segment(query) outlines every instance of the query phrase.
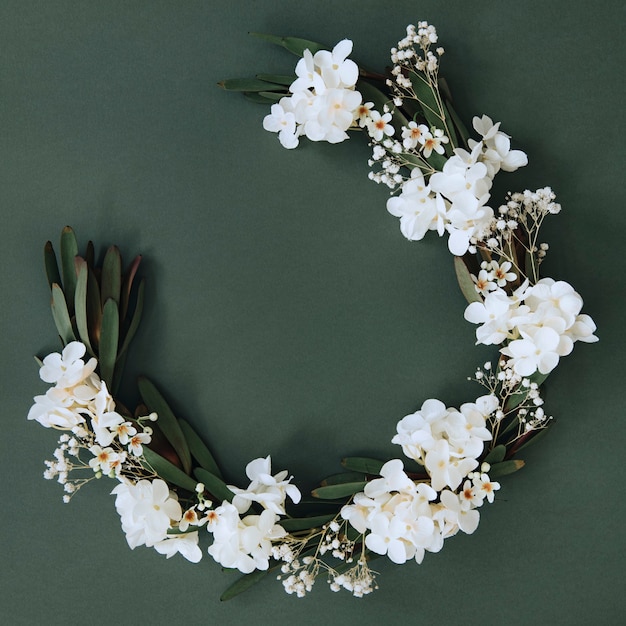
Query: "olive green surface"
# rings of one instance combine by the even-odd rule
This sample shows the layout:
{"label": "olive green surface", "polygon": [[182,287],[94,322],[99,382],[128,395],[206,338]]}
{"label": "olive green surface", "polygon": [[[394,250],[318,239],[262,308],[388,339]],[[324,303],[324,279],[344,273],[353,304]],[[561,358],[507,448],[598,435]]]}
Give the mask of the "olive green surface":
{"label": "olive green surface", "polygon": [[[495,624],[621,624],[625,608],[624,570],[624,300],[624,6],[623,2],[461,0],[372,2],[52,1],[4,0],[0,3],[0,210],[3,216],[0,267],[2,578],[0,582],[0,620],[4,624]],[[400,567],[377,559],[380,589],[364,600],[330,592],[323,579],[305,600],[287,596],[277,581],[267,580],[229,603],[219,603],[220,594],[234,579],[207,556],[196,566],[177,556],[169,560],[147,547],[129,551],[110,495],[114,482],[102,479],[63,504],[61,486],[42,479],[43,462],[55,449],[56,435],[25,419],[34,395],[44,392],[33,357],[57,348],[42,260],[43,244],[71,223],[82,245],[92,238],[100,251],[118,243],[126,261],[141,252],[148,286],[144,321],[134,345],[122,396],[129,405],[136,401],[135,376],[146,373],[161,386],[179,414],[194,424],[211,446],[229,481],[244,483],[246,462],[271,453],[275,470],[288,468],[304,491],[338,468],[342,455],[401,455],[390,442],[397,421],[431,396],[457,406],[482,392],[465,378],[496,351],[474,345],[474,327],[462,319],[463,305],[445,242],[432,235],[421,243],[408,243],[385,208],[386,191],[367,180],[369,150],[359,134],[340,145],[307,144],[288,152],[261,125],[266,109],[217,88],[218,80],[262,72],[291,73],[296,58],[247,35],[248,31],[298,35],[332,45],[346,36],[354,40],[354,59],[380,71],[407,23],[425,19],[437,25],[444,48],[443,69],[462,117],[489,113],[531,158],[528,168],[498,177],[494,203],[508,190],[553,186],[564,210],[546,223],[544,237],[551,249],[543,273],[573,283],[599,327],[600,344],[578,344],[546,384],[546,410],[557,418],[549,435],[525,454],[526,468],[504,480],[495,504],[483,507],[477,533],[448,540],[443,552]]]}

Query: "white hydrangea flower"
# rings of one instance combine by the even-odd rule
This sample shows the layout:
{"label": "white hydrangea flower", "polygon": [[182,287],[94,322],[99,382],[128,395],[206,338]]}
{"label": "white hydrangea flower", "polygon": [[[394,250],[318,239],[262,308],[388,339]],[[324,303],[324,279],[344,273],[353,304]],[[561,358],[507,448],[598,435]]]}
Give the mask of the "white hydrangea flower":
{"label": "white hydrangea flower", "polygon": [[170,535],[165,539],[154,544],[154,548],[158,553],[166,555],[168,559],[179,552],[184,558],[193,563],[198,563],[202,558],[202,551],[198,545],[199,539],[197,530],[192,532],[178,535]]}
{"label": "white hydrangea flower", "polygon": [[170,491],[166,482],[160,479],[149,480],[143,479],[134,484],[125,479],[110,492],[116,496],[115,504],[128,544],[131,549],[141,545],[151,547],[167,538],[167,532],[171,525],[171,521],[178,522],[182,516],[182,510],[174,493]]}
{"label": "white hydrangea flower", "polygon": [[44,358],[42,367],[40,369],[39,373],[42,380],[49,383],[53,383],[57,386],[63,388],[71,388],[83,381],[94,371],[97,365],[96,359],[92,358],[85,364],[82,358],[86,351],[85,345],[79,342],[75,341],[66,345],[61,354],[57,353],[51,353]]}
{"label": "white hydrangea flower", "polygon": [[246,466],[246,473],[251,482],[246,490],[231,485],[227,486],[235,495],[233,502],[239,513],[245,513],[250,507],[251,502],[257,502],[265,508],[279,515],[285,515],[284,505],[287,495],[296,504],[300,501],[301,495],[297,487],[290,483],[292,477],[287,478],[288,473],[285,469],[272,477],[271,470],[271,456],[255,459]]}

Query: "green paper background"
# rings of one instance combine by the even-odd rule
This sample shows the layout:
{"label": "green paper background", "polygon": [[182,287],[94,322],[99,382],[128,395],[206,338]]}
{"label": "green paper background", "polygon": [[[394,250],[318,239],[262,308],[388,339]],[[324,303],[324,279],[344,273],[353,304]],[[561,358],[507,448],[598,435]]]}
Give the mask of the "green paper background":
{"label": "green paper background", "polygon": [[[623,313],[624,157],[624,2],[539,1],[247,2],[3,1],[0,6],[0,207],[3,217],[1,256],[1,460],[2,570],[0,612],[4,624],[315,624],[319,623],[620,624],[624,615],[624,496]],[[338,146],[310,144],[288,152],[260,126],[267,109],[216,88],[217,80],[262,72],[291,73],[296,57],[246,35],[250,31],[298,35],[331,44],[347,36],[354,41],[353,59],[380,70],[407,23],[422,19],[435,23],[446,51],[442,67],[463,118],[487,112],[530,156],[530,165],[516,174],[499,176],[495,204],[504,191],[552,185],[565,210],[545,224],[544,238],[552,246],[543,273],[573,283],[599,327],[597,345],[578,344],[548,381],[546,409],[559,419],[548,436],[525,454],[525,470],[504,479],[495,505],[484,507],[477,533],[448,540],[443,552],[401,567],[378,559],[380,590],[363,600],[330,592],[322,580],[304,601],[285,595],[279,583],[267,580],[228,604],[218,596],[235,578],[206,557],[199,566],[143,548],[128,550],[110,495],[114,483],[103,479],[62,505],[60,486],[42,479],[43,460],[52,456],[57,436],[24,419],[35,395],[44,391],[32,356],[57,349],[41,255],[45,240],[57,242],[63,225],[72,224],[82,245],[93,238],[100,250],[118,243],[126,260],[141,252],[148,284],[145,317],[127,368],[126,401],[135,401],[134,376],[144,372],[164,387],[175,408],[201,431],[234,482],[243,482],[246,462],[271,452],[275,470],[287,468],[304,488],[337,469],[344,454],[399,455],[390,442],[397,421],[432,396],[456,406],[481,392],[465,380],[493,351],[474,347],[474,327],[462,320],[463,305],[444,240],[434,237],[410,245],[385,209],[386,191],[367,181],[368,148],[358,135]]]}

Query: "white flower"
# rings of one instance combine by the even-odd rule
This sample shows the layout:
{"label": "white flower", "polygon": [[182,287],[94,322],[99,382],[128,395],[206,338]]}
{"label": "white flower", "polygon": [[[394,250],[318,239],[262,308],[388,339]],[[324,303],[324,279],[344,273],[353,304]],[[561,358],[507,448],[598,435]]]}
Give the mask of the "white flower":
{"label": "white flower", "polygon": [[511,319],[515,308],[515,302],[499,289],[486,295],[484,301],[471,303],[465,308],[464,317],[467,321],[476,324],[482,324],[476,331],[477,343],[489,345],[502,343],[507,337],[511,328]]}
{"label": "white flower", "polygon": [[271,113],[264,118],[263,123],[263,128],[270,132],[277,132],[280,143],[287,149],[292,149],[298,146],[299,141],[296,132],[296,121],[294,113],[290,111],[286,111],[284,107],[289,98],[283,98],[280,103],[273,104],[271,108]]}
{"label": "white flower", "polygon": [[289,92],[296,93],[312,88],[318,95],[324,92],[326,86],[322,76],[316,70],[313,56],[309,49],[303,51],[303,56],[298,62],[295,69],[295,73],[298,78],[289,86]]}
{"label": "white flower", "polygon": [[429,133],[428,127],[423,124],[418,125],[416,122],[410,121],[407,127],[402,127],[403,146],[408,150],[415,148],[418,144],[423,145],[427,133]]}
{"label": "white flower", "polygon": [[96,358],[91,358],[86,364],[82,359],[86,350],[85,344],[75,341],[66,345],[61,354],[57,353],[51,353],[44,358],[42,367],[40,369],[39,373],[42,380],[49,383],[53,383],[62,388],[67,388],[75,386],[84,380],[95,370],[97,363]]}
{"label": "white flower", "polygon": [[319,68],[326,87],[332,88],[341,87],[347,88],[352,87],[356,84],[359,72],[357,64],[346,58],[352,53],[353,43],[351,40],[345,39],[336,44],[332,52],[321,50],[316,53],[313,58],[315,65]]}
{"label": "white flower", "polygon": [[100,471],[105,475],[109,475],[114,467],[119,467],[120,460],[120,455],[116,453],[112,448],[108,447],[103,449],[99,446],[90,446],[89,451],[95,456],[89,460],[89,465],[95,472]]}
{"label": "white flower", "polygon": [[213,533],[214,543],[209,547],[208,552],[218,563],[228,568],[235,568],[244,573],[250,573],[255,569],[268,570],[272,547],[272,542],[286,535],[285,529],[276,524],[277,515],[271,511],[266,510],[260,515],[250,515],[240,520],[238,511],[232,504],[225,502],[214,511],[213,520],[209,522],[208,530]]}
{"label": "white flower", "polygon": [[284,503],[287,496],[296,504],[300,501],[301,495],[297,487],[290,483],[292,477],[287,478],[288,473],[285,469],[274,476],[271,475],[271,456],[255,459],[246,466],[246,473],[251,482],[246,490],[229,485],[229,489],[234,493],[233,504],[237,509],[239,513],[244,513],[249,509],[251,502],[258,502],[265,508],[279,515],[285,515]]}
{"label": "white flower", "polygon": [[81,424],[85,421],[82,415],[72,407],[72,403],[63,389],[50,388],[45,395],[34,396],[35,404],[30,408],[27,418],[30,420],[36,420],[43,426],[47,428],[51,427],[66,430],[71,430]]}
{"label": "white flower", "polygon": [[531,331],[521,331],[522,339],[512,341],[506,347],[501,349],[501,353],[511,357],[511,365],[514,371],[521,376],[530,376],[537,370],[542,374],[548,374],[557,366],[559,359],[558,349],[560,341],[559,333],[549,327],[540,327]]}
{"label": "white flower", "polygon": [[147,445],[151,440],[150,435],[144,432],[135,434],[128,440],[128,450],[135,456],[141,456],[143,453],[143,445]]}
{"label": "white flower", "polygon": [[478,461],[474,458],[465,458],[459,459],[454,457],[448,441],[444,439],[441,439],[436,442],[435,447],[426,454],[425,465],[431,477],[431,483],[434,490],[439,491],[448,486],[452,489],[456,489],[467,475],[467,474],[478,466]]}
{"label": "white flower", "polygon": [[125,533],[128,544],[131,549],[144,544],[149,547],[167,538],[167,531],[171,526],[172,521],[176,522],[181,519],[182,511],[175,495],[169,491],[167,483],[160,479],[149,480],[143,479],[134,484],[127,480],[122,481],[111,493],[116,495],[115,507],[121,518],[122,529]]}
{"label": "white flower", "polygon": [[367,127],[369,135],[376,141],[382,141],[384,136],[391,136],[394,134],[395,130],[391,124],[389,124],[392,118],[391,113],[385,113],[382,115],[377,111],[374,110],[370,112],[370,117],[367,121]]}
{"label": "white flower", "polygon": [[171,535],[167,538],[154,544],[154,549],[161,554],[165,554],[168,559],[179,552],[184,558],[193,563],[198,563],[202,557],[202,552],[198,544],[198,531],[179,535]]}
{"label": "white flower", "polygon": [[440,154],[444,154],[445,150],[442,144],[448,143],[449,139],[444,134],[442,129],[434,129],[433,133],[428,132],[424,134],[424,139],[422,146],[423,154],[425,158],[429,158],[434,150],[436,152]]}
{"label": "white flower", "polygon": [[494,279],[499,287],[505,287],[508,282],[516,281],[517,275],[513,272],[508,271],[512,268],[512,263],[508,261],[503,262],[501,266],[497,261],[491,261],[490,268]]}
{"label": "white flower", "polygon": [[468,250],[471,239],[480,239],[489,228],[493,215],[493,210],[484,204],[488,199],[488,194],[478,199],[470,191],[462,191],[455,195],[450,208],[447,213],[448,224],[447,228],[450,234],[448,244],[450,252],[456,256],[463,256]]}

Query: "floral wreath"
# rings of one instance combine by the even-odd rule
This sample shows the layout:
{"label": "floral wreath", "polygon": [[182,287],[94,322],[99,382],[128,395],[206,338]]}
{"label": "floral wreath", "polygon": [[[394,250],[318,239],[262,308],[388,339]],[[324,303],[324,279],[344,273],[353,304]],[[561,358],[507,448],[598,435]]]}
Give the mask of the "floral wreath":
{"label": "floral wreath", "polygon": [[538,275],[549,246],[537,238],[545,216],[561,212],[551,188],[509,194],[495,211],[488,204],[494,176],[527,165],[525,153],[511,148],[510,139],[487,115],[472,120],[478,139],[472,139],[452,107],[447,85],[438,75],[442,53],[434,26],[421,22],[407,27],[406,36],[391,51],[392,69],[385,75],[365,71],[349,59],[353,42],[343,39],[330,52],[314,41],[258,35],[300,56],[293,76],[262,74],[252,79],[230,79],[219,84],[225,89],[242,92],[251,100],[272,106],[262,125],[291,150],[303,139],[339,143],[354,129],[367,137],[372,150],[369,178],[390,188],[387,211],[399,219],[401,232],[410,241],[421,240],[429,230],[447,236],[459,284],[468,303],[463,317],[476,325],[476,343],[500,346],[497,359],[476,369],[473,379],[483,387],[483,394],[457,409],[428,398],[416,412],[401,418],[391,442],[400,445],[407,461],[349,457],[341,461],[346,471],[326,478],[312,493],[320,506],[297,508],[302,496],[286,470],[272,475],[270,456],[253,460],[245,467],[250,484],[244,488],[227,484],[210,451],[186,420],[176,417],[161,393],[147,377],[137,380],[143,403],[131,412],[116,398],[129,345],[137,330],[144,305],[143,283],[136,280],[140,256],[124,271],[119,250],[111,246],[98,267],[91,241],[82,257],[73,230],[66,226],[60,238],[60,268],[51,242],[46,243],[45,260],[54,321],[64,348],[39,360],[41,379],[54,386],[36,398],[27,418],[62,431],[53,461],[46,461],[45,477],[63,484],[65,503],[85,484],[106,475],[117,482],[111,493],[130,549],[144,545],[170,557],[177,553],[194,563],[201,561],[200,534],[213,537],[207,553],[223,566],[245,574],[221,596],[231,598],[274,570],[288,593],[305,596],[318,576],[325,577],[334,591],[344,588],[359,598],[378,587],[369,561],[382,554],[398,565],[413,560],[421,564],[426,552],[439,552],[448,536],[476,531],[483,502],[492,502],[500,485],[494,479],[523,467],[516,455],[545,432],[552,418],[544,412],[539,386],[577,341],[596,342],[595,323],[581,312],[583,300],[570,284]]}

